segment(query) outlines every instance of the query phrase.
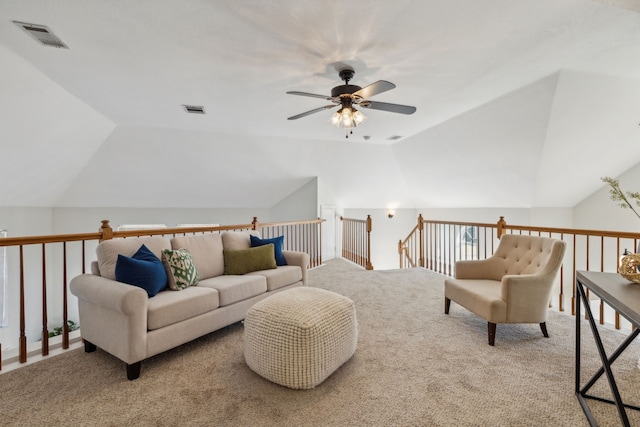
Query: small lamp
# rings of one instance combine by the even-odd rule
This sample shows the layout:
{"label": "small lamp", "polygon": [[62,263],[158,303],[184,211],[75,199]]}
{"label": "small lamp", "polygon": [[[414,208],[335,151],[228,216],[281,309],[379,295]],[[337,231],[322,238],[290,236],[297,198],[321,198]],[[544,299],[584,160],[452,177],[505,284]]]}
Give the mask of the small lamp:
{"label": "small lamp", "polygon": [[393,218],[393,217],[395,214],[395,210],[391,209],[388,212],[388,218]]}

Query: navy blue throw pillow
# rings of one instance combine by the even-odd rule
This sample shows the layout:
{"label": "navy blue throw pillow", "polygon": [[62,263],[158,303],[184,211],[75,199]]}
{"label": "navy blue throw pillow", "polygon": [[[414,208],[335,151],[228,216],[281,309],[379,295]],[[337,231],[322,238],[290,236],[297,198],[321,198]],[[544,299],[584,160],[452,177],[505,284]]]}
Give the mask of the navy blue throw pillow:
{"label": "navy blue throw pillow", "polygon": [[275,238],[262,239],[250,234],[251,246],[252,247],[262,246],[268,244],[273,244],[274,248],[276,264],[278,266],[283,266],[288,265],[283,253],[284,236],[275,237]]}
{"label": "navy blue throw pillow", "polygon": [[140,287],[146,290],[149,297],[153,297],[167,286],[167,277],[166,272],[161,260],[143,244],[135,254],[131,257],[118,254],[115,270],[115,276],[117,281]]}

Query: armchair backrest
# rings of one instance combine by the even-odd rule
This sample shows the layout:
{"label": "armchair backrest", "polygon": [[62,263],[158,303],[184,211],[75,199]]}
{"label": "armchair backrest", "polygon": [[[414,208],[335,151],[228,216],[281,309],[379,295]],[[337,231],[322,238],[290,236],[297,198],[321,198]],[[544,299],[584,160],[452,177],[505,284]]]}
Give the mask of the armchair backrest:
{"label": "armchair backrest", "polygon": [[504,275],[538,274],[555,276],[563,261],[564,252],[566,243],[561,240],[545,237],[524,235],[504,234],[501,238],[498,248],[492,257],[496,261],[500,261]]}

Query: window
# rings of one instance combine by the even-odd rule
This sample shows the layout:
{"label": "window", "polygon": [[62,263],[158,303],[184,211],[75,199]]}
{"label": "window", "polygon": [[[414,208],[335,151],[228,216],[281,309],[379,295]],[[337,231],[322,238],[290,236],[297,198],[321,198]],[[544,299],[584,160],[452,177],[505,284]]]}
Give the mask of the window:
{"label": "window", "polygon": [[474,226],[463,226],[462,229],[462,242],[468,244],[473,244],[477,243],[478,227]]}
{"label": "window", "polygon": [[117,227],[117,231],[141,230],[160,229],[166,228],[168,227],[164,224],[123,224],[125,225],[120,225]]}

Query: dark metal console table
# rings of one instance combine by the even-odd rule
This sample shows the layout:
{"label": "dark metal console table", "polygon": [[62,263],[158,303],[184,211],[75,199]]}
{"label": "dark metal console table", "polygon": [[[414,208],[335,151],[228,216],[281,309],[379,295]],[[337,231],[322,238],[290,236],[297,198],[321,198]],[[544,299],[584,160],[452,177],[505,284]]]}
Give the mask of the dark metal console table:
{"label": "dark metal console table", "polygon": [[[625,407],[627,408],[640,411],[640,407],[624,403],[621,397],[611,369],[611,365],[640,333],[640,285],[630,282],[619,274],[587,271],[577,271],[576,282],[576,287],[578,298],[576,306],[576,320],[575,389],[576,395],[591,426],[596,426],[595,420],[586,402],[587,398],[616,405],[623,426],[630,426]],[[604,348],[590,307],[585,288],[596,295],[633,324],[636,328],[632,332],[608,358]],[[602,364],[602,366],[584,386],[580,386],[580,370],[581,302],[583,302]],[[589,390],[603,374],[605,374],[614,397],[612,400],[588,394]]]}

